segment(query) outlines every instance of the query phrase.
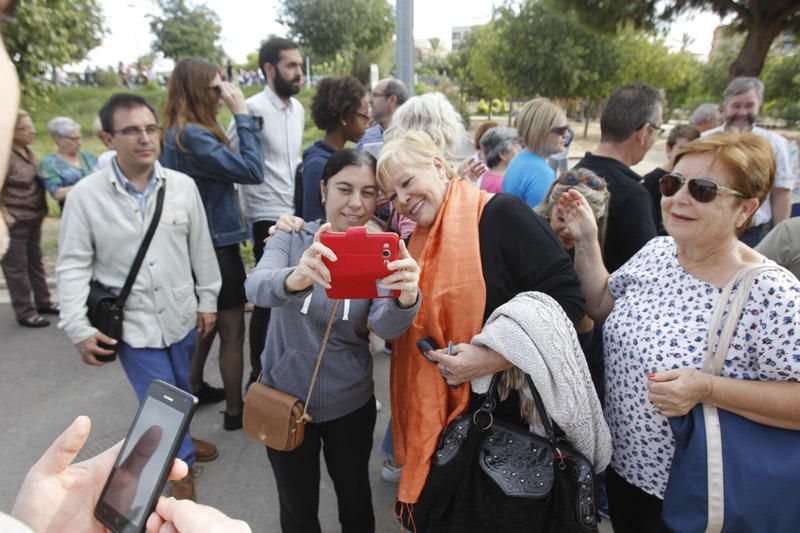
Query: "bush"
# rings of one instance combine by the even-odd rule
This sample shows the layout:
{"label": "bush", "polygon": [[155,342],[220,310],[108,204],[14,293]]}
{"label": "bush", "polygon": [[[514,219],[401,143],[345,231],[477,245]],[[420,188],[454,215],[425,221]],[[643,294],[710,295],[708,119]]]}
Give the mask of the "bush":
{"label": "bush", "polygon": [[108,88],[116,88],[121,86],[121,81],[118,74],[112,70],[108,69],[106,70],[98,70],[95,75],[96,81],[99,87]]}
{"label": "bush", "polygon": [[486,103],[484,99],[481,99],[478,103],[476,107],[476,114],[481,115],[488,115],[489,111],[489,107],[487,103]]}

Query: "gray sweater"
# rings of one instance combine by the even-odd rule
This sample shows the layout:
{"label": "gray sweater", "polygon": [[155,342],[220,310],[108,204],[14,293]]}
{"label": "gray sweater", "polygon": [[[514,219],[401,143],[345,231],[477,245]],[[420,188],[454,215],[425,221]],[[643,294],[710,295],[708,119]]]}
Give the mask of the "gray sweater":
{"label": "gray sweater", "polygon": [[[285,281],[311,243],[321,223],[313,222],[305,225],[299,232],[289,233],[278,231],[268,242],[261,259],[246,281],[245,286],[248,300],[258,306],[272,308],[265,348],[261,356],[263,371],[262,382],[277,389],[305,400],[322,338],[334,301],[328,299],[323,288],[318,285],[297,293],[286,293]],[[369,351],[368,326],[383,339],[396,339],[411,325],[419,307],[419,298],[413,307],[401,310],[395,298],[344,300],[337,312],[308,409],[315,424],[344,416],[363,406],[374,395],[373,360]]]}

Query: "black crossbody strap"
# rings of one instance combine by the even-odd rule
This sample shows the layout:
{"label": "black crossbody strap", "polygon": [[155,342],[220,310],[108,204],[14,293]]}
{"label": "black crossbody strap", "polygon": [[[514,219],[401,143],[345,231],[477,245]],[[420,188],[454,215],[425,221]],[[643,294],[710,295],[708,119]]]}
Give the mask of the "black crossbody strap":
{"label": "black crossbody strap", "polygon": [[166,185],[166,179],[163,184],[158,190],[154,214],[146,233],[141,243],[124,285],[116,300],[116,304],[120,309],[124,308],[124,304],[131,291],[145,256],[158,225],[163,208]]}

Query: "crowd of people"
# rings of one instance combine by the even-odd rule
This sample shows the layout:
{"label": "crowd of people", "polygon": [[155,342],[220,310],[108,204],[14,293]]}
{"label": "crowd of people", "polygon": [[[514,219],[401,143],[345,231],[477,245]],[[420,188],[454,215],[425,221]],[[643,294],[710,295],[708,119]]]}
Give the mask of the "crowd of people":
{"label": "crowd of people", "polygon": [[[800,202],[800,169],[796,144],[756,125],[764,88],[757,78],[734,78],[717,104],[701,104],[688,124],[670,128],[665,163],[643,177],[634,170],[665,130],[663,93],[640,82],[617,87],[605,100],[599,145],[568,170],[566,152],[573,135],[562,107],[548,98],[535,98],[520,109],[513,128],[487,123],[470,143],[458,113],[441,93],[411,96],[402,81],[387,77],[369,90],[355,77],[327,78],[316,85],[310,116],[324,135],[300,154],[305,110],[295,96],[303,85],[302,54],[295,42],[273,36],[258,51],[265,89],[247,100],[219,66],[197,57],[179,61],[169,80],[163,113],[135,93],[114,94],[99,111],[99,135],[110,151],[99,159],[81,149],[81,127],[68,117],[55,117],[47,126],[57,148],[38,162],[30,149],[35,134],[29,114],[18,110],[1,200],[11,244],[1,263],[19,325],[45,328],[52,313],[88,366],[115,351],[139,400],[152,379],[161,379],[196,395],[201,403],[225,402],[222,427],[231,432],[242,428],[243,386],[256,381],[300,398],[317,372],[314,366],[328,315],[334,312],[318,382],[310,396],[304,442],[290,452],[267,448],[284,532],[319,532],[320,454],[334,483],[341,529],[350,533],[376,530],[368,470],[377,410],[371,345],[391,353],[391,420],[382,443],[384,479],[397,483],[397,500],[404,510],[421,504],[447,424],[482,402],[491,376],[500,375],[501,393],[493,410],[494,419],[534,431],[539,422],[524,377],[530,375],[562,437],[587,458],[597,476],[596,503],[618,532],[671,531],[671,517],[662,514],[677,444],[670,423],[707,404],[769,427],[800,431],[800,281],[800,228],[791,216]],[[327,297],[335,255],[319,235],[363,226],[400,235],[399,255],[377,286],[398,296],[335,302]],[[170,499],[161,500],[147,524],[150,531],[200,531],[214,524],[232,531],[248,528],[215,510],[179,501],[197,499],[191,465],[218,457],[216,446],[186,433],[170,476]],[[72,516],[42,518],[33,502],[48,479],[65,475],[88,434],[88,421],[79,418],[28,474],[12,514],[35,530],[57,520],[55,530],[89,530],[93,503],[55,492],[46,497],[71,502]],[[152,217],[161,217],[125,307],[123,336],[112,339],[91,325],[86,306],[91,281],[119,293]],[[731,332],[732,340],[718,376],[703,370],[717,332],[710,324],[724,289],[741,270],[773,261],[790,269],[759,272]],[[40,242],[46,191],[61,205],[56,304],[45,283]],[[493,524],[465,521],[459,503],[422,526],[427,531],[484,531]],[[205,361],[217,333],[222,390],[204,380]],[[249,324],[250,376],[244,379],[245,303],[255,305]],[[114,451],[83,465],[103,481]],[[251,238],[257,266],[247,275],[239,246]],[[526,341],[551,348],[523,354],[515,347]],[[217,117],[225,105],[233,117],[226,130]],[[433,346],[421,357],[417,342],[426,337]],[[778,502],[764,513],[790,513]],[[513,318],[514,326],[494,320],[500,314]],[[753,483],[771,482],[768,468]]]}

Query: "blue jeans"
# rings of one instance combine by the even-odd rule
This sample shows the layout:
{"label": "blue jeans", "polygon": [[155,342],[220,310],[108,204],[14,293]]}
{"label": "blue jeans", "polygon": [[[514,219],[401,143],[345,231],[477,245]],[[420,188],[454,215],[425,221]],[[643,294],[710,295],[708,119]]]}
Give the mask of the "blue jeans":
{"label": "blue jeans", "polygon": [[[142,402],[150,383],[154,379],[160,379],[187,392],[192,392],[189,382],[190,362],[194,350],[195,340],[195,332],[193,328],[183,339],[164,348],[134,348],[121,340],[118,352],[119,359],[140,403]],[[180,446],[177,456],[184,461],[191,467],[195,461],[195,451],[188,429]]]}

